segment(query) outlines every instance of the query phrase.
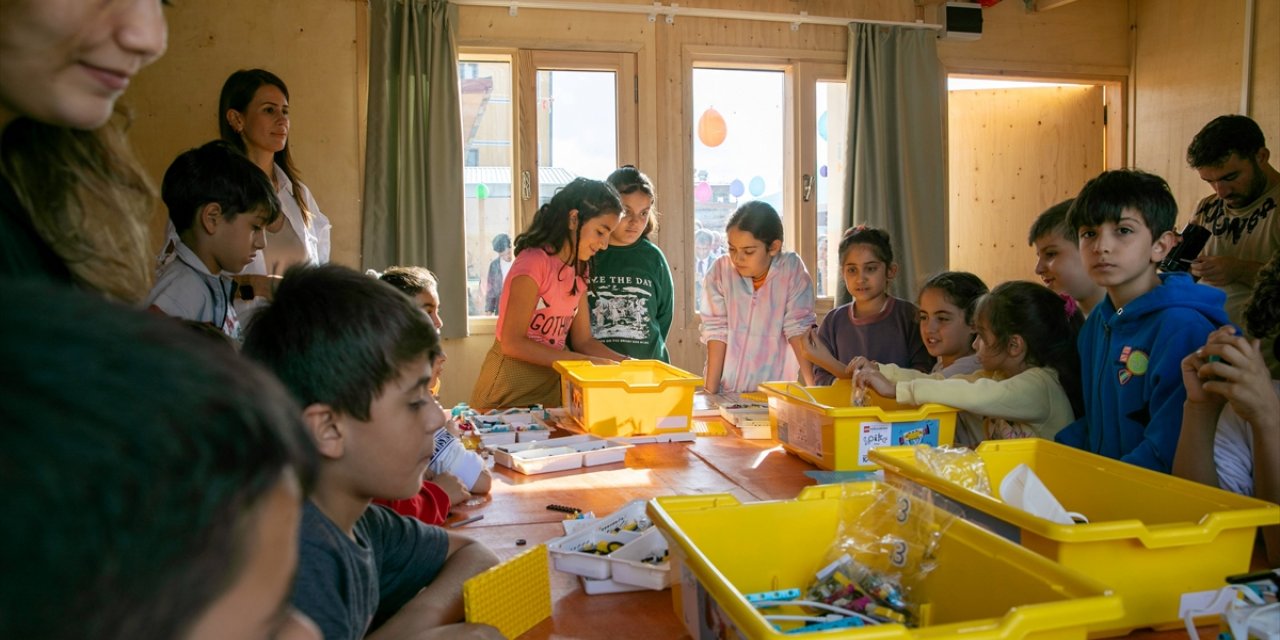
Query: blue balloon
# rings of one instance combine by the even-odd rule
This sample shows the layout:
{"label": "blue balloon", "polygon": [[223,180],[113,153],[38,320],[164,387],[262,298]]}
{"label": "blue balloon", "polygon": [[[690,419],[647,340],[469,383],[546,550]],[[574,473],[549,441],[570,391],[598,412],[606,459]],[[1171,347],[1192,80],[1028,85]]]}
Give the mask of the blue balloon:
{"label": "blue balloon", "polygon": [[765,187],[765,182],[763,178],[759,176],[754,176],[749,183],[749,191],[753,197],[759,197],[764,193]]}
{"label": "blue balloon", "polygon": [[741,180],[737,179],[734,179],[729,186],[730,195],[735,198],[741,197],[745,191],[745,187]]}
{"label": "blue balloon", "polygon": [[824,111],[819,117],[817,126],[818,130],[818,133],[822,140],[826,141],[828,138],[828,112]]}
{"label": "blue balloon", "polygon": [[819,175],[824,178],[828,177],[828,165],[822,165],[819,170]]}

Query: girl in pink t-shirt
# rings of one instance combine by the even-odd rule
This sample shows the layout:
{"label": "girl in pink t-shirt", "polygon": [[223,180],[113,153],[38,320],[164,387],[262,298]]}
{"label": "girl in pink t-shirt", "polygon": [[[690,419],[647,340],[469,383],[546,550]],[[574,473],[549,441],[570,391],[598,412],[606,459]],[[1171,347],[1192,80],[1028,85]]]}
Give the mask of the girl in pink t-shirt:
{"label": "girl in pink t-shirt", "polygon": [[[506,278],[499,303],[495,341],[485,358],[469,404],[478,410],[532,405],[561,406],[560,376],[552,367],[554,361],[584,359],[608,365],[624,358],[591,336],[589,316],[577,312],[586,291],[589,259],[608,246],[611,233],[620,221],[621,203],[617,192],[604,182],[577,177],[538,210],[529,229],[517,237],[514,245],[516,258]],[[576,351],[565,348],[570,339]]]}

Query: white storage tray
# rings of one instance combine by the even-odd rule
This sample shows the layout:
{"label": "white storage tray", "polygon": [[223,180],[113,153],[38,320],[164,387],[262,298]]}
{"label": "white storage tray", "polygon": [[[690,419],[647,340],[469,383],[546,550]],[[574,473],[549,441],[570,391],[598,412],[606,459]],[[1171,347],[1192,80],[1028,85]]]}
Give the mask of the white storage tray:
{"label": "white storage tray", "polygon": [[589,578],[582,576],[580,579],[585,593],[592,595],[623,593],[646,590],[642,587],[621,583],[611,579],[598,580]]}
{"label": "white storage tray", "polygon": [[[634,541],[613,552],[609,557],[612,564],[612,580],[619,583],[643,587],[654,590],[662,590],[668,588],[671,583],[670,561],[667,557],[668,544],[665,538],[657,528],[650,528]],[[642,561],[654,557],[663,559],[656,563]]]}
{"label": "white storage tray", "polygon": [[[662,584],[664,578],[656,573],[663,571],[654,566],[638,562],[653,553],[656,546],[658,553],[667,548],[666,542],[646,514],[647,500],[640,499],[629,502],[613,513],[575,527],[574,533],[551,540],[547,543],[555,569],[597,580],[612,579],[617,582],[616,570],[624,563],[640,565],[639,567],[622,566],[622,576],[632,576],[636,586],[662,590],[669,582]],[[607,554],[589,553],[581,550],[586,546],[594,546],[602,540],[606,542],[622,542],[623,546]],[[621,563],[616,559],[633,544],[645,539],[644,549],[637,549],[633,559],[627,554],[623,554]],[[604,585],[591,585],[603,594]]]}
{"label": "white storage tray", "polygon": [[[599,580],[612,578],[610,555],[626,548],[627,544],[639,538],[640,534],[625,531],[613,534],[606,533],[597,529],[591,529],[548,542],[548,548],[555,568],[560,571]],[[593,548],[600,544],[621,543],[621,547],[608,554],[588,553],[583,548]]]}
{"label": "white storage tray", "polygon": [[496,463],[525,474],[546,473],[619,462],[625,459],[626,449],[632,445],[589,435],[581,435],[522,443],[499,445],[493,448]]}

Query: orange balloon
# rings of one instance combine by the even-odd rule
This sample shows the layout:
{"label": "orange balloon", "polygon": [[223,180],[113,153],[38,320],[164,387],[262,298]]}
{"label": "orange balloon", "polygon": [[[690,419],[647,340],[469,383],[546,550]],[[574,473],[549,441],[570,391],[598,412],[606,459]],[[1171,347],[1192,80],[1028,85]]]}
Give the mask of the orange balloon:
{"label": "orange balloon", "polygon": [[723,143],[727,134],[727,126],[723,117],[713,108],[708,108],[700,117],[698,125],[698,137],[703,144],[709,147],[716,147]]}

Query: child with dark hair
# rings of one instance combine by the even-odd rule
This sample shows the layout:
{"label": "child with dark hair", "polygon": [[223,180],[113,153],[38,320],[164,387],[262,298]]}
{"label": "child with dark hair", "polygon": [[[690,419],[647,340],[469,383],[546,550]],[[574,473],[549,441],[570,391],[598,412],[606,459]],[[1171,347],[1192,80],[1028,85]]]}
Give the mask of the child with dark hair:
{"label": "child with dark hair", "polygon": [[1028,243],[1035,248],[1037,257],[1035,272],[1049,288],[1059,293],[1069,295],[1075,299],[1086,316],[1105,296],[1106,290],[1091,279],[1081,260],[1076,230],[1069,225],[1067,215],[1075,199],[1071,198],[1058,203],[1045,210],[1035,220],[1029,232]]}
{"label": "child with dark hair", "polygon": [[[579,313],[580,303],[588,288],[591,257],[607,247],[613,230],[618,226],[622,204],[615,189],[606,183],[577,177],[539,208],[528,230],[515,240],[515,260],[502,291],[494,344],[486,355],[469,404],[479,411],[539,404],[554,408],[562,405],[560,375],[551,367],[557,360],[586,360],[608,365],[625,358],[592,336],[588,313]],[[567,347],[571,338],[573,349]]]}
{"label": "child with dark hair", "polygon": [[[465,502],[473,494],[487,494],[491,487],[491,473],[484,461],[477,453],[466,450],[450,422],[435,434],[435,452],[429,465],[423,487],[418,496],[406,500],[382,502],[397,512],[419,518],[430,524],[439,524],[435,517],[445,515],[431,509],[431,505],[436,505],[441,492],[445,495],[445,512],[448,505]],[[432,272],[422,267],[405,267],[395,266],[378,276],[382,281],[392,285],[413,299],[428,316],[437,330],[444,325],[439,315],[438,280]],[[446,357],[442,352],[433,369],[433,392],[438,398],[441,374]]]}
{"label": "child with dark hair", "polygon": [[670,362],[666,342],[672,321],[674,304],[674,287],[670,270],[664,254],[648,237],[658,226],[654,187],[648,176],[633,166],[625,166],[611,173],[606,181],[619,192],[624,214],[610,237],[609,250],[598,253],[593,259],[590,288],[587,297],[593,335],[606,346],[629,357]]}
{"label": "child with dark hair", "polygon": [[1130,168],[1104,172],[1084,185],[1068,215],[1071,226],[1079,232],[1081,257],[1094,282],[1107,289],[1107,295],[1088,317],[1079,341],[1085,393],[1085,416],[1057,433],[1056,441],[1132,464],[1169,473],[1179,437],[1185,391],[1180,370],[1181,359],[1202,345],[1212,329],[1227,323],[1223,292],[1193,282],[1187,273],[1157,274],[1157,266],[1174,244],[1173,226],[1176,216],[1176,203],[1163,178]]}
{"label": "child with dark hair", "polygon": [[5,543],[0,546],[0,638],[125,640],[139,638],[306,638],[319,639],[316,628],[288,606],[302,504],[315,476],[315,450],[302,428],[296,404],[275,378],[216,339],[201,338],[182,325],[69,290],[50,290],[45,284],[0,282],[0,297],[25,303],[0,311],[0,483],[0,509],[5,515]]}
{"label": "child with dark hair", "polygon": [[975,337],[974,314],[977,301],[989,291],[987,285],[977,276],[969,272],[949,271],[931,276],[921,288],[918,298],[920,335],[929,354],[936,360],[931,373],[947,377],[972,373],[982,368],[973,346]]}
{"label": "child with dark hair", "polygon": [[[1244,312],[1248,332],[1252,339],[1239,335],[1234,326],[1224,326],[1211,333],[1205,345],[1182,360],[1181,369],[1187,396],[1184,406],[1181,432],[1172,470],[1178,476],[1275,503],[1280,502],[1280,380],[1273,380],[1267,370],[1263,349],[1264,340],[1280,331],[1280,254],[1276,254],[1258,273],[1254,292]],[[1280,569],[1280,525],[1261,527],[1269,566]]]}
{"label": "child with dark hair", "polygon": [[704,388],[711,393],[733,393],[754,392],[761,381],[796,380],[798,375],[809,385],[813,385],[813,374],[805,354],[805,335],[815,322],[813,282],[797,253],[782,250],[783,228],[780,216],[773,207],[763,201],[750,201],[739,206],[726,224],[729,252],[715,261],[705,277],[703,293],[701,341],[708,346]]}
{"label": "child with dark hair", "polygon": [[232,146],[220,141],[214,141],[180,154],[165,172],[161,194],[180,242],[176,243],[174,259],[160,268],[157,280],[146,301],[147,306],[171,316],[212,324],[232,338],[240,338],[240,325],[233,305],[234,283],[229,274],[241,271],[265,245],[265,228],[280,216],[280,204],[268,179],[256,166]]}
{"label": "child with dark hair", "polygon": [[921,336],[917,307],[911,302],[891,296],[887,287],[898,272],[889,236],[884,230],[860,225],[846,230],[838,250],[845,287],[854,300],[829,312],[814,336],[810,356],[815,365],[814,374],[817,384],[830,384],[837,378],[850,378],[849,363],[859,357],[876,362],[900,365],[923,372],[933,368],[933,362]]}
{"label": "child with dark hair", "polygon": [[317,447],[321,461],[317,488],[303,510],[299,569],[293,595],[294,604],[318,623],[328,640],[360,638],[372,630],[415,637],[458,637],[459,633],[497,634],[491,627],[453,626],[463,620],[461,588],[463,581],[497,563],[497,557],[483,545],[369,503],[375,497],[402,499],[417,494],[433,451],[433,434],[444,426],[448,418],[429,391],[434,361],[442,354],[438,334],[428,319],[403,295],[390,286],[343,267],[328,265],[318,267],[296,266],[287,271],[271,305],[256,314],[247,332],[243,353],[272,369],[303,407],[303,421]]}
{"label": "child with dark hair", "polygon": [[971,447],[984,440],[1029,437],[1052,438],[1056,432],[1082,414],[1079,359],[1076,347],[1076,335],[1084,320],[1074,300],[1035,283],[1015,281],[1001,284],[979,300],[974,317],[975,338],[974,347],[983,370],[977,373],[944,379],[891,365],[870,366],[865,362],[856,363],[855,385],[872,387],[878,393],[904,404],[917,405],[933,402],[955,407],[981,418],[981,431],[957,434],[957,443]]}

